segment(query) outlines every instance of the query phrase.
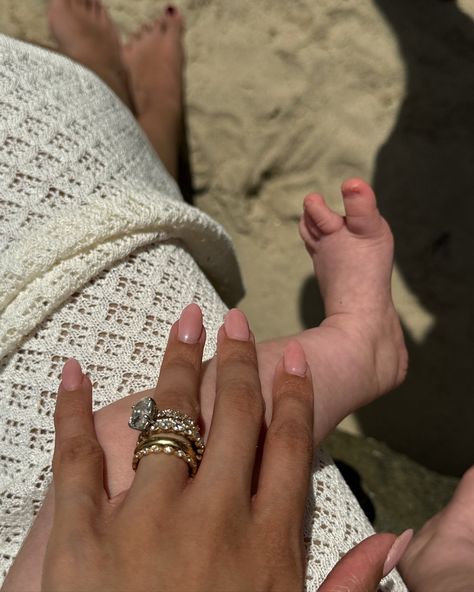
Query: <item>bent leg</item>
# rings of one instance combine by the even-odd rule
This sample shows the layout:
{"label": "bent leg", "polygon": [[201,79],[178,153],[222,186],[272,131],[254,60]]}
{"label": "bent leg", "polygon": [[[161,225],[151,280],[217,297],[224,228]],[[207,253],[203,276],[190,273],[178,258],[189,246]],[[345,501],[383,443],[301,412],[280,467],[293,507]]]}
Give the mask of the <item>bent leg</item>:
{"label": "bent leg", "polygon": [[81,0],[51,0],[48,12],[48,19],[51,32],[58,44],[59,51],[65,55],[87,67],[98,75],[117,95],[131,111],[135,111],[126,73],[121,57],[120,41],[118,32],[106,9],[99,0],[88,2]]}
{"label": "bent leg", "polygon": [[160,158],[172,176],[177,180],[179,169],[179,152],[184,142],[184,83],[183,79],[184,53],[182,36],[184,27],[181,14],[176,9],[169,7],[164,14],[153,22],[146,24],[129,39],[128,43],[123,46],[122,55],[127,68],[133,97],[136,108],[137,119]]}

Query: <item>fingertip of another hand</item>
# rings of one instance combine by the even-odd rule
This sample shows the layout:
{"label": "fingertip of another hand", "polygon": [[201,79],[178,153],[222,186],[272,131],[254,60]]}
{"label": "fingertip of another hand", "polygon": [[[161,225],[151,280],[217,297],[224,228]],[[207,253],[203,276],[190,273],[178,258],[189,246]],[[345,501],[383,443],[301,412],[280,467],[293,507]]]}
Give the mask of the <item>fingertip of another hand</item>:
{"label": "fingertip of another hand", "polygon": [[80,363],[74,358],[69,358],[64,365],[61,378],[60,389],[65,392],[72,392],[82,390],[92,391],[93,385],[91,378],[83,372]]}
{"label": "fingertip of another hand", "polygon": [[69,358],[64,365],[62,372],[61,383],[62,389],[66,391],[75,391],[81,388],[84,379],[84,375],[82,371],[80,363],[74,358]]}
{"label": "fingertip of another hand", "polygon": [[304,350],[300,343],[296,340],[291,340],[287,345],[283,353],[283,363],[285,371],[289,374],[301,377],[306,377],[308,370],[308,366]]}

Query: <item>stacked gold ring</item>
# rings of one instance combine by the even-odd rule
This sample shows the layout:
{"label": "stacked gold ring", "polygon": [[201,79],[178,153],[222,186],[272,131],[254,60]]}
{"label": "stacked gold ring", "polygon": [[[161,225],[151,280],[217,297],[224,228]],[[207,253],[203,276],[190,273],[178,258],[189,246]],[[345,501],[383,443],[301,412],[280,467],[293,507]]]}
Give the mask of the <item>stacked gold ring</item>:
{"label": "stacked gold ring", "polygon": [[159,433],[170,434],[176,434],[176,437],[180,437],[190,443],[195,453],[197,460],[201,460],[205,447],[204,443],[200,435],[199,426],[189,415],[173,409],[156,409],[153,414],[153,419],[150,420],[146,429],[143,429],[139,438],[139,442],[149,439]]}
{"label": "stacked gold ring", "polygon": [[191,447],[173,437],[166,437],[163,435],[160,437],[156,437],[146,440],[136,447],[133,458],[132,465],[133,470],[136,470],[139,462],[143,457],[153,453],[173,454],[186,462],[191,476],[193,476],[197,473],[198,464],[196,457]]}
{"label": "stacked gold ring", "polygon": [[197,423],[189,416],[177,410],[171,409],[158,409],[153,398],[146,397],[132,407],[132,414],[129,421],[130,427],[141,431],[134,453],[132,467],[135,471],[142,457],[154,453],[173,454],[187,463],[191,476],[195,475],[205,449],[205,445],[201,437]]}

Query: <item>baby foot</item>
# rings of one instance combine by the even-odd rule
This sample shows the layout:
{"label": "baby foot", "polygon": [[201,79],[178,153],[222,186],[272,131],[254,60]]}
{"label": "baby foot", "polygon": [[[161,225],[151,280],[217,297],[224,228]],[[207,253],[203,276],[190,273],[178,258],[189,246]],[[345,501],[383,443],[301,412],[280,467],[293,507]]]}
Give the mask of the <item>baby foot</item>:
{"label": "baby foot", "polygon": [[350,179],[343,184],[342,191],[346,216],[342,217],[328,207],[321,196],[317,194],[308,195],[304,201],[304,212],[299,225],[300,234],[313,261],[314,268],[324,302],[327,317],[318,329],[326,331],[328,340],[344,338],[339,350],[331,343],[340,364],[342,356],[347,356],[345,367],[349,368],[346,387],[359,381],[364,400],[354,394],[355,408],[396,387],[405,377],[407,366],[407,355],[400,323],[391,298],[391,275],[393,260],[393,237],[389,227],[378,211],[375,196],[370,186],[360,179]]}
{"label": "baby foot", "polygon": [[137,119],[170,174],[176,178],[178,170],[178,152],[183,130],[183,79],[184,51],[182,42],[183,18],[175,7],[169,5],[164,14],[153,22],[143,26],[122,49],[123,60],[128,70],[132,94],[137,111]]}
{"label": "baby foot", "polygon": [[426,523],[413,539],[400,564],[400,571],[411,592],[472,592],[474,588],[474,466],[464,476],[458,486],[450,503],[438,514]]}
{"label": "baby foot", "polygon": [[122,100],[133,112],[134,108],[128,86],[127,75],[121,57],[119,36],[114,24],[99,0],[51,0],[48,12],[48,20],[51,32],[56,41],[61,52],[95,72]]}

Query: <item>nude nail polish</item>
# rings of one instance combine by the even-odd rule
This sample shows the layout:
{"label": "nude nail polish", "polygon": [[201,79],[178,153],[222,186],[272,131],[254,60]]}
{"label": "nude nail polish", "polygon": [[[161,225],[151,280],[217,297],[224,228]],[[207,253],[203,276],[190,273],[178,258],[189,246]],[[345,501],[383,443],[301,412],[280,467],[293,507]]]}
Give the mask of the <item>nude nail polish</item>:
{"label": "nude nail polish", "polygon": [[69,358],[65,364],[62,371],[62,377],[61,384],[64,390],[69,391],[75,391],[81,387],[84,375],[83,374],[79,362],[73,358]]}
{"label": "nude nail polish", "polygon": [[239,309],[232,309],[225,315],[224,324],[225,332],[228,338],[243,341],[248,341],[250,338],[250,330],[246,316]]}
{"label": "nude nail polish", "polygon": [[303,377],[306,375],[307,367],[306,357],[303,349],[299,341],[293,340],[285,348],[283,356],[285,370],[287,373]]}
{"label": "nude nail polish", "polygon": [[189,344],[195,344],[199,341],[203,328],[203,319],[201,310],[198,305],[193,303],[183,309],[178,325],[178,337],[179,341]]}
{"label": "nude nail polish", "polygon": [[386,558],[383,569],[383,577],[387,576],[398,563],[402,557],[411,541],[414,533],[413,529],[407,529],[397,538],[389,551]]}

